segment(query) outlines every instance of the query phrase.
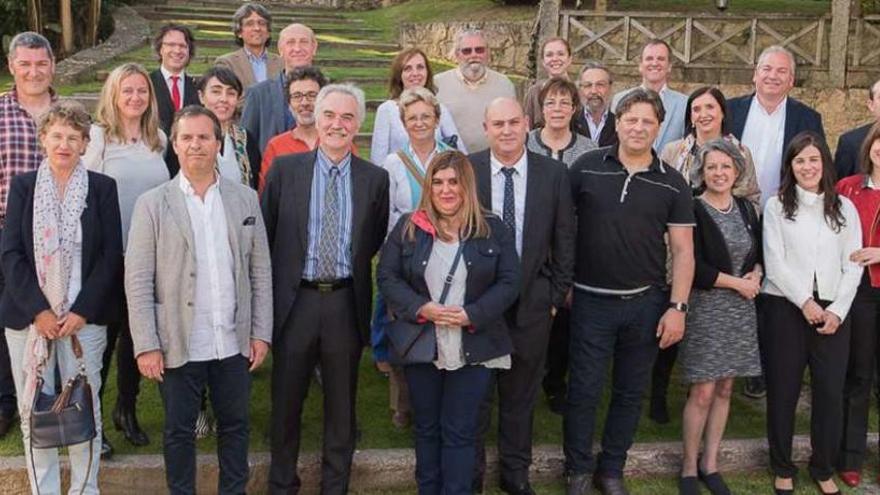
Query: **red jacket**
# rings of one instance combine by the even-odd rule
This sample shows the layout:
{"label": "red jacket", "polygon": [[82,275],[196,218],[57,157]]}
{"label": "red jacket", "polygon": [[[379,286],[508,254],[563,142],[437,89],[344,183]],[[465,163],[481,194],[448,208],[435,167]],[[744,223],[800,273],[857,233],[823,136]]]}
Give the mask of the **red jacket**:
{"label": "red jacket", "polygon": [[[869,175],[857,174],[840,180],[836,186],[837,192],[851,200],[857,209],[861,222],[864,247],[880,247],[880,225],[878,225],[878,214],[880,214],[880,190],[868,186]],[[868,265],[869,274],[872,287],[880,287],[880,264]]]}

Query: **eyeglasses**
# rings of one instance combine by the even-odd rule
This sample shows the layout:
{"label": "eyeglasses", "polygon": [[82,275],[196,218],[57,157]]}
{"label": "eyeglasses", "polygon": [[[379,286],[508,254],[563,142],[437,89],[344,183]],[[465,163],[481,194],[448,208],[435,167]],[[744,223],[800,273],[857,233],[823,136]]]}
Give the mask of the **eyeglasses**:
{"label": "eyeglasses", "polygon": [[588,90],[594,88],[599,89],[603,89],[609,87],[610,83],[606,81],[598,81],[594,83],[592,82],[583,82],[579,84],[580,88]]}
{"label": "eyeglasses", "polygon": [[301,93],[297,92],[290,95],[289,100],[296,102],[306,100],[311,101],[315,101],[319,93],[315,92]]}
{"label": "eyeglasses", "polygon": [[250,28],[257,27],[268,27],[268,22],[262,19],[252,19],[242,22],[242,26]]}
{"label": "eyeglasses", "polygon": [[543,106],[548,108],[552,108],[557,107],[563,109],[568,109],[573,107],[573,102],[570,100],[556,100],[548,99],[544,101]]}
{"label": "eyeglasses", "polygon": [[189,45],[184,43],[182,43],[164,42],[164,41],[160,44],[164,47],[168,47],[167,48],[184,50],[188,51],[189,49]]}
{"label": "eyeglasses", "polygon": [[474,53],[481,55],[486,53],[487,47],[483,46],[478,46],[476,47],[468,47],[460,48],[459,51],[462,55],[468,56]]}

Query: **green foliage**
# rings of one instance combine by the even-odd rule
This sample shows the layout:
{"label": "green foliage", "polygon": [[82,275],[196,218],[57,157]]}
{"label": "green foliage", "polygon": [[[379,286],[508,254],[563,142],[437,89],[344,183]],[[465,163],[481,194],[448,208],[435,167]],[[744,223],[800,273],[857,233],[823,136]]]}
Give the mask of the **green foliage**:
{"label": "green foliage", "polygon": [[27,29],[27,0],[0,0],[0,12],[4,12],[0,17],[0,49],[0,61],[5,67],[6,63],[6,54],[8,50],[8,46],[13,36],[17,33]]}

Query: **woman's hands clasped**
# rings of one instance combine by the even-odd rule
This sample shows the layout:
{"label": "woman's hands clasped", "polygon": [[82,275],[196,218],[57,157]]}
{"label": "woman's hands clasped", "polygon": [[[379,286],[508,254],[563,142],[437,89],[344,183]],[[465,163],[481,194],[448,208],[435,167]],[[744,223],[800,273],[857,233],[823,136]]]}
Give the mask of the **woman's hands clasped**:
{"label": "woman's hands clasped", "polygon": [[463,327],[469,326],[471,323],[465,310],[459,306],[445,306],[434,302],[430,302],[423,305],[417,313],[424,318],[437,324],[442,326]]}
{"label": "woman's hands clasped", "polygon": [[71,312],[59,319],[53,311],[47,309],[40,312],[35,318],[33,324],[39,334],[45,338],[52,340],[69,336],[74,334],[80,330],[85,326],[86,322],[85,318],[75,313]]}

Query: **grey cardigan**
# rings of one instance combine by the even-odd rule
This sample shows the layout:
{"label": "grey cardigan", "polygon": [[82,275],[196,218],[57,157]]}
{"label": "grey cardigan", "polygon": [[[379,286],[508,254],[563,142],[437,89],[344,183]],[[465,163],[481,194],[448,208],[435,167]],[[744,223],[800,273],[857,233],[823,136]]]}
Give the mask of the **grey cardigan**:
{"label": "grey cardigan", "polygon": [[[189,334],[192,324],[196,266],[193,232],[183,193],[177,177],[145,193],[137,200],[132,217],[125,263],[125,287],[135,356],[154,350],[162,350],[165,368],[176,368],[188,363]],[[235,266],[236,305],[235,320],[240,353],[249,358],[251,338],[271,343],[272,329],[272,298],[270,258],[265,228],[255,191],[221,177],[219,187],[228,225],[229,239]]]}

